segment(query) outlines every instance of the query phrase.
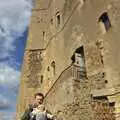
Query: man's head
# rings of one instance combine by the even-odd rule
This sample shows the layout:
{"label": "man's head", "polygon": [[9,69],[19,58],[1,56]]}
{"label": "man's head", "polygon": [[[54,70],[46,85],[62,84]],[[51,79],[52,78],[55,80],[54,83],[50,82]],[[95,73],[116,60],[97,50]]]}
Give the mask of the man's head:
{"label": "man's head", "polygon": [[37,93],[34,95],[35,99],[35,105],[37,106],[43,103],[44,99],[44,95],[41,93]]}

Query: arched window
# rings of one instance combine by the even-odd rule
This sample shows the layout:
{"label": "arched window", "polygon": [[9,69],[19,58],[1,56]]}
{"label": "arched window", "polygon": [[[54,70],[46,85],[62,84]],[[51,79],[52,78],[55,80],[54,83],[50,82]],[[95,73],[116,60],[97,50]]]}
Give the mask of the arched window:
{"label": "arched window", "polygon": [[72,59],[72,62],[77,66],[81,66],[81,67],[85,65],[85,61],[84,54],[83,46],[81,47],[76,49],[76,50],[71,59]]}
{"label": "arched window", "polygon": [[103,33],[107,32],[110,28],[111,27],[111,23],[109,18],[107,12],[104,12],[99,18],[99,22],[101,26],[102,30]]}

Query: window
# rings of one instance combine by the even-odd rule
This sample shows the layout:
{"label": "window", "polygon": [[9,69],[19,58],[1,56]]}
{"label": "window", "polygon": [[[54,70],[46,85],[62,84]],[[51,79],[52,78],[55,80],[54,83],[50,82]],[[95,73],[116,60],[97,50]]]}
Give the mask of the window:
{"label": "window", "polygon": [[71,59],[72,59],[72,62],[77,66],[79,66],[84,67],[85,65],[84,52],[83,47],[79,47],[81,48],[77,48]]}
{"label": "window", "polygon": [[45,32],[43,30],[43,38],[45,36]]}
{"label": "window", "polygon": [[55,70],[56,64],[55,66],[55,61],[52,61],[51,66],[53,69],[53,75],[55,75]]}
{"label": "window", "polygon": [[111,25],[110,20],[108,16],[107,12],[104,12],[99,18],[99,22],[101,26],[103,34],[104,33],[106,32],[110,29]]}
{"label": "window", "polygon": [[44,30],[42,34],[43,38],[43,42],[45,39],[45,32]]}
{"label": "window", "polygon": [[50,71],[50,67],[48,65],[47,70],[48,71]]}
{"label": "window", "polygon": [[72,59],[72,62],[78,73],[77,73],[79,77],[85,77],[86,76],[86,72],[85,61],[84,51],[83,46],[78,48],[77,48],[73,55],[71,59]]}
{"label": "window", "polygon": [[53,19],[50,20],[50,21],[53,26]]}
{"label": "window", "polygon": [[57,12],[56,15],[56,21],[57,27],[59,27],[61,22],[61,17],[59,12]]}
{"label": "window", "polygon": [[43,81],[43,75],[41,75],[41,81],[40,81],[42,85]]}

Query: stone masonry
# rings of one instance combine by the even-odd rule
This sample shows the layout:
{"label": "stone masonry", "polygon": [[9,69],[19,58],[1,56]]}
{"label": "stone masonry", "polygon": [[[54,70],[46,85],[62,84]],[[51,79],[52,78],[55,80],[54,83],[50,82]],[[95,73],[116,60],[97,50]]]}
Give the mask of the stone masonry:
{"label": "stone masonry", "polygon": [[34,93],[39,92],[44,93],[45,97],[45,103],[47,107],[57,118],[57,120],[120,120],[120,54],[119,50],[120,36],[119,32],[120,24],[120,4],[119,0],[52,0],[34,0],[34,7],[32,11],[31,22],[29,26],[29,33],[23,61],[22,72],[20,84],[18,100],[17,109],[16,120],[20,120],[20,117],[23,113],[25,109],[32,100]]}

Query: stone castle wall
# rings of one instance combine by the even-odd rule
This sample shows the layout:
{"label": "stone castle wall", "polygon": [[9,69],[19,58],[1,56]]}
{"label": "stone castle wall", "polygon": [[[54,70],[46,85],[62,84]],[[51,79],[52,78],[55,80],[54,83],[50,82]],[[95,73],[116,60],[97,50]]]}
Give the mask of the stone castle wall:
{"label": "stone castle wall", "polygon": [[56,115],[58,120],[68,120],[66,119],[75,120],[88,120],[92,119],[92,115],[91,106],[90,104],[91,100],[90,92],[91,86],[90,81],[83,77],[84,78],[82,78],[76,74],[77,75],[73,75],[75,74],[75,66],[71,66],[65,70],[61,75],[54,85],[52,89],[48,92],[45,98],[45,104],[46,104],[48,109],[49,109]]}
{"label": "stone castle wall", "polygon": [[[34,93],[39,91],[44,93],[46,97],[45,101],[48,107],[48,108],[52,108],[52,112],[58,115],[58,119],[85,120],[94,120],[96,115],[95,113],[96,109],[104,111],[98,115],[102,119],[113,119],[119,120],[120,104],[119,88],[120,84],[119,80],[120,78],[120,74],[119,61],[120,57],[119,48],[119,40],[120,36],[119,32],[120,24],[120,4],[118,0],[103,0],[99,1],[95,0],[45,0],[36,0],[35,5],[32,12],[31,21],[29,28],[29,33],[24,59],[22,70],[21,82],[18,100],[17,110],[18,116],[21,115],[27,105],[30,101]],[[72,63],[72,67],[80,62],[81,58],[76,59],[77,54],[81,55],[84,61],[84,66],[85,68],[82,77],[80,77],[81,69],[79,65],[76,69],[75,67],[72,75],[73,70],[69,67]],[[112,111],[112,117],[111,117],[110,111]],[[108,112],[106,114],[104,110]],[[104,116],[110,116],[105,118]]]}

